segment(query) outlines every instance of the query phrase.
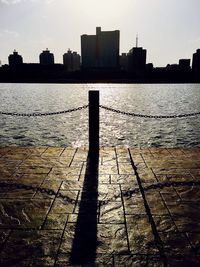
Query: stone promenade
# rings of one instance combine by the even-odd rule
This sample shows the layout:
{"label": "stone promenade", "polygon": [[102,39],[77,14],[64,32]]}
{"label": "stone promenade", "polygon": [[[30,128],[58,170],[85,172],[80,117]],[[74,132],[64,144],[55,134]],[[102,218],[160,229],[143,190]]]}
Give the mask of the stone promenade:
{"label": "stone promenade", "polygon": [[97,154],[88,155],[88,150],[84,148],[36,147],[7,147],[0,150],[0,266],[27,266],[54,266],[58,267],[73,266],[139,266],[153,266],[157,267],[168,266],[200,266],[200,148],[186,149],[178,149],[148,148],[144,149],[132,148],[101,148]]}

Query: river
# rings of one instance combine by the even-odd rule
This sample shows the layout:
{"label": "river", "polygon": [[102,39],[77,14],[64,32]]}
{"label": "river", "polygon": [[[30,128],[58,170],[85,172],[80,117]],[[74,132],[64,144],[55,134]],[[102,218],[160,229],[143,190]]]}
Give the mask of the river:
{"label": "river", "polygon": [[[83,105],[88,104],[88,90],[100,90],[100,104],[124,111],[152,115],[169,115],[191,113],[200,111],[200,84],[0,84],[0,111],[11,112],[29,113],[34,112],[51,112],[75,108]],[[184,118],[162,119],[150,119],[146,118],[130,117],[110,112],[105,110],[101,110],[100,115],[100,142],[101,146],[157,147],[196,147],[200,145],[200,116]],[[23,146],[39,146],[43,145],[54,146],[72,146],[76,147],[88,145],[88,109],[66,114],[43,117],[16,117],[0,115],[0,146],[16,145]]]}

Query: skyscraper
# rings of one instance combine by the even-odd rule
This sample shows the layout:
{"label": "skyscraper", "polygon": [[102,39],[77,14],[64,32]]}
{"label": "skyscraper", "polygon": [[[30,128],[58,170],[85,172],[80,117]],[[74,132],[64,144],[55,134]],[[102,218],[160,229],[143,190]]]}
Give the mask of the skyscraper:
{"label": "skyscraper", "polygon": [[198,49],[197,48],[196,53],[193,54],[192,69],[194,72],[200,72],[200,49]]}
{"label": "skyscraper", "polygon": [[40,61],[40,64],[43,65],[53,65],[54,63],[54,57],[53,53],[49,53],[51,52],[47,49],[45,50],[41,53],[39,57]]}
{"label": "skyscraper", "polygon": [[24,64],[23,63],[23,59],[21,55],[20,56],[16,50],[14,50],[13,54],[9,55],[8,60],[10,66],[15,67],[18,65]]}
{"label": "skyscraper", "polygon": [[147,51],[141,47],[135,47],[131,49],[128,54],[128,69],[137,73],[141,73],[145,71],[146,65],[146,55]]}
{"label": "skyscraper", "polygon": [[119,68],[119,42],[120,34],[119,30],[113,31],[101,31],[101,27],[97,27],[96,30],[96,35],[87,35],[85,34],[81,36],[81,48],[82,68],[85,69],[115,69]]}

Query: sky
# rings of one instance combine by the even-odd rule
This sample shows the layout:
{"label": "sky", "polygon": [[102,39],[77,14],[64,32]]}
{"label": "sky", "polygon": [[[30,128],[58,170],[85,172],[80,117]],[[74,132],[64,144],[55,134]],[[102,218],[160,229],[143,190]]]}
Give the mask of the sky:
{"label": "sky", "polygon": [[126,53],[136,44],[136,36],[138,33],[139,39],[139,45],[147,50],[147,63],[151,62],[157,67],[177,63],[180,58],[192,58],[192,54],[200,47],[200,0],[0,0],[0,59],[3,65],[8,63],[8,56],[15,48],[22,55],[25,63],[35,62],[39,62],[39,54],[47,48],[54,53],[56,63],[62,63],[62,56],[69,48],[73,51],[81,52],[80,36],[83,34],[96,34],[96,26],[101,26],[102,31],[111,30],[120,30],[120,53],[124,52]]}

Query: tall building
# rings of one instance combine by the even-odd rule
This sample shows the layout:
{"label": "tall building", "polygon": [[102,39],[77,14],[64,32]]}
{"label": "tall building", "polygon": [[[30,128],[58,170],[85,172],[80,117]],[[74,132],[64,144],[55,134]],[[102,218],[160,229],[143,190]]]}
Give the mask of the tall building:
{"label": "tall building", "polygon": [[193,54],[192,69],[192,70],[196,72],[200,72],[200,49],[198,49],[197,48],[196,53]]}
{"label": "tall building", "polygon": [[79,54],[77,52],[73,52],[73,69],[74,71],[79,70],[80,70],[81,58]]}
{"label": "tall building", "polygon": [[23,63],[23,59],[21,55],[20,56],[16,50],[14,50],[13,54],[9,55],[8,60],[10,66],[15,67],[18,65],[24,64]]}
{"label": "tall building", "polygon": [[119,42],[120,34],[119,30],[113,31],[101,31],[101,27],[96,27],[96,35],[87,35],[85,34],[81,36],[81,48],[82,68],[85,69],[115,69],[119,68]]}
{"label": "tall building", "polygon": [[63,55],[63,63],[66,67],[68,71],[75,71],[80,70],[80,55],[76,52],[72,52],[69,48],[68,52]]}
{"label": "tall building", "polygon": [[41,53],[39,57],[40,63],[42,65],[53,65],[54,63],[54,57],[53,53],[49,53],[51,52],[47,49],[45,50]]}
{"label": "tall building", "polygon": [[182,71],[190,71],[190,59],[180,59],[179,62],[179,70]]}
{"label": "tall building", "polygon": [[135,47],[131,49],[128,54],[128,67],[129,71],[133,71],[137,73],[141,73],[145,71],[146,65],[146,57],[147,51],[141,47]]}

